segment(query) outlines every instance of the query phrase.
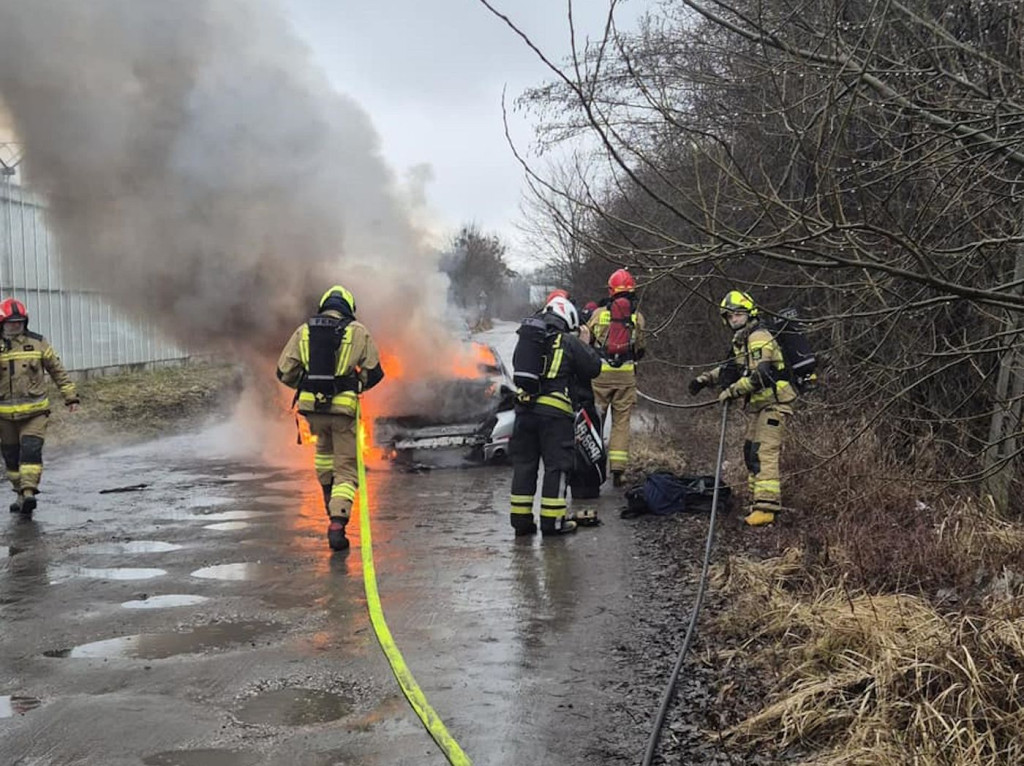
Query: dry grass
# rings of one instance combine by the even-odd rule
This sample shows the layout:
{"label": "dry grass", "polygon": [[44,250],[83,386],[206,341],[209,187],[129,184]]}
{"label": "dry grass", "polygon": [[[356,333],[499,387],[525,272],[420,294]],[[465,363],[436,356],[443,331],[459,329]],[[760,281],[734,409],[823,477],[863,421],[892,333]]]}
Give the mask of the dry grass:
{"label": "dry grass", "polygon": [[[911,478],[940,475],[927,454],[904,454],[893,445],[880,442],[870,430],[849,450],[840,449],[859,424],[827,422],[805,414],[794,417],[783,459],[783,498],[792,511],[777,528],[757,532],[762,552],[785,552],[763,560],[732,558],[716,572],[716,586],[728,608],[717,616],[713,629],[726,644],[743,648],[726,656],[746,671],[771,680],[772,693],[758,711],[727,732],[733,744],[779,753],[785,761],[824,766],[991,766],[1024,763],[1024,525],[997,517],[991,505],[973,498],[970,487],[960,490]],[[633,446],[631,460],[636,474],[662,468],[678,472],[709,472],[718,431],[711,414],[701,413],[663,427],[657,424]],[[730,419],[725,476],[741,499],[745,474],[740,456],[743,418]],[[825,464],[818,458],[838,453]]]}
{"label": "dry grass", "polygon": [[[1021,608],[1021,578],[1004,569],[966,610],[944,611],[922,596],[851,588],[842,563],[831,567],[808,563],[796,548],[767,561],[731,560],[717,574],[717,583],[733,606],[717,622],[716,629],[748,639],[740,655],[776,678],[775,693],[762,709],[729,732],[734,741],[816,753],[800,761],[805,764],[883,766],[908,764],[964,766],[1024,763],[1024,612]],[[934,531],[950,555],[980,563],[1003,550],[1024,546],[1024,531],[996,518],[982,507],[960,502],[946,514],[947,522]]]}
{"label": "dry grass", "polygon": [[[50,448],[71,449],[90,448],[151,438],[192,426],[223,410],[226,405],[236,400],[240,388],[239,371],[234,365],[197,363],[179,367],[140,371],[87,379],[77,384],[83,404],[75,414],[69,414],[62,406],[55,406],[48,425],[47,444]],[[59,402],[60,398],[56,391],[51,391],[51,401]]]}
{"label": "dry grass", "polygon": [[908,592],[933,598],[940,594],[962,600],[971,600],[1007,569],[1024,572],[1024,534],[1020,525],[998,520],[990,510],[972,499],[969,488],[958,490],[913,478],[919,463],[893,459],[895,450],[867,433],[851,448],[822,464],[819,456],[837,453],[856,424],[844,426],[798,421],[783,461],[785,502],[795,507],[790,526],[778,532],[780,546],[800,548],[808,564],[839,572],[849,587],[875,592]]}
{"label": "dry grass", "polygon": [[[720,435],[720,410],[716,407],[694,413],[688,413],[684,416],[647,409],[643,412],[639,433],[634,431],[630,446],[630,463],[625,476],[631,481],[639,481],[649,473],[659,470],[688,474],[710,475],[715,473],[715,461]],[[724,481],[735,489],[746,486],[746,475],[742,457],[742,444],[745,421],[741,416],[730,418],[723,469]]]}

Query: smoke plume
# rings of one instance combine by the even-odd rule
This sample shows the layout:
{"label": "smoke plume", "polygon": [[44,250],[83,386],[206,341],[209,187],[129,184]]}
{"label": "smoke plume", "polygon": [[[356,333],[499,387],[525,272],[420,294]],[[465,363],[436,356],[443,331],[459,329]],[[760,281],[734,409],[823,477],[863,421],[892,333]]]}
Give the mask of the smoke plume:
{"label": "smoke plume", "polygon": [[392,347],[401,348],[404,365],[425,370],[439,358],[437,324],[444,305],[445,284],[417,226],[415,203],[382,160],[378,139],[367,115],[350,99],[333,91],[275,4],[265,0],[0,0],[0,92],[25,148],[25,173],[30,185],[48,198],[54,227],[76,282],[105,291],[130,314],[151,318],[171,336],[196,347],[276,352],[330,284],[343,283],[356,295],[359,318]]}

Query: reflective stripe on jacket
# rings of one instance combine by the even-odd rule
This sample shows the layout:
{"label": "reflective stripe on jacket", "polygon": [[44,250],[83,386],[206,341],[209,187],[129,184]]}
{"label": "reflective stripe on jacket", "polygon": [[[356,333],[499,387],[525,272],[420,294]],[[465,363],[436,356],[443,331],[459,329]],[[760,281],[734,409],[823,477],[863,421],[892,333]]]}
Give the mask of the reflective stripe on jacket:
{"label": "reflective stripe on jacket", "polygon": [[562,331],[558,331],[552,343],[551,360],[542,377],[540,391],[530,406],[536,411],[573,417],[576,403],[572,398],[572,390],[582,381],[590,381],[600,373],[600,361],[594,349],[584,344],[575,335]]}
{"label": "reflective stripe on jacket", "polygon": [[[338,349],[333,377],[334,381],[354,371],[351,361],[353,338],[352,326],[350,323],[345,329]],[[357,391],[353,389],[339,390],[332,396],[330,406],[332,412],[336,409],[344,412],[354,414],[357,402]],[[300,361],[304,370],[310,370],[309,339],[309,325],[300,326],[299,349]],[[314,411],[316,403],[314,393],[304,389],[301,385],[298,400],[300,411]],[[305,380],[309,380],[308,373]]]}
{"label": "reflective stripe on jacket", "polygon": [[[733,365],[737,367],[742,377],[730,385],[737,396],[745,396],[751,409],[756,412],[773,405],[787,405],[795,400],[798,395],[793,385],[789,382],[781,347],[768,330],[755,325],[751,328],[743,327],[734,334],[732,344]],[[717,383],[727,366],[723,366],[706,373],[710,382]]]}
{"label": "reflective stripe on jacket", "polygon": [[[379,353],[366,327],[357,321],[352,321],[347,325],[338,350],[335,371],[335,378],[353,376],[362,383],[366,382],[365,371],[376,367],[380,364]],[[302,390],[301,384],[309,368],[309,326],[305,323],[294,331],[278,359],[278,377],[287,386],[299,389],[298,408],[300,412],[316,412],[313,392]],[[354,415],[358,398],[356,390],[342,390],[333,396],[328,410],[322,410],[323,414],[335,414]],[[324,315],[340,317],[337,312],[327,311]]]}
{"label": "reflective stripe on jacket", "polygon": [[22,420],[50,411],[46,375],[51,376],[66,404],[78,403],[78,398],[75,386],[52,346],[39,333],[25,332],[16,337],[0,340],[0,418],[11,420]]}

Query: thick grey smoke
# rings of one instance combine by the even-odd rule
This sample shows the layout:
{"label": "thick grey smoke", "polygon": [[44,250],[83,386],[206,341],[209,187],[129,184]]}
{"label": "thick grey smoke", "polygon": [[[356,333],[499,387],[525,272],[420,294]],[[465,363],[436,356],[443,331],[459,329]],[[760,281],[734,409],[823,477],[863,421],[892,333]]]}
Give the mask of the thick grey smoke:
{"label": "thick grey smoke", "polygon": [[130,313],[149,316],[173,336],[197,346],[277,350],[293,328],[307,316],[326,287],[341,282],[356,294],[360,318],[413,369],[438,360],[436,320],[444,305],[444,281],[413,223],[412,203],[381,158],[378,139],[366,114],[351,100],[333,91],[274,3],[263,0],[0,0],[0,98],[6,103],[25,148],[25,172],[30,185],[48,196],[66,262],[80,281],[109,292]]}

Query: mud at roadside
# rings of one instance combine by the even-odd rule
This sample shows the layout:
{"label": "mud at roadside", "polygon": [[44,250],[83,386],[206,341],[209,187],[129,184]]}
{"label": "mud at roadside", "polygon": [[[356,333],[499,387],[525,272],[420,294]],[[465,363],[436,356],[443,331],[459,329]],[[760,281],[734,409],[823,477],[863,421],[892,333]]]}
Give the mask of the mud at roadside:
{"label": "mud at roadside", "polygon": [[[707,514],[678,514],[665,517],[646,516],[630,521],[637,550],[645,552],[637,559],[634,579],[631,584],[633,609],[630,629],[614,652],[614,662],[622,676],[615,690],[622,704],[615,710],[614,725],[641,734],[631,737],[632,763],[640,763],[661,698],[683,642],[695,601],[708,527]],[[695,642],[681,670],[674,700],[667,714],[654,764],[738,764],[757,766],[782,762],[775,754],[734,748],[721,736],[726,730],[763,706],[768,680],[745,664],[742,655],[734,656],[738,643],[715,630],[715,622],[730,606],[712,586],[705,597]],[[760,559],[772,553],[775,538],[771,531],[745,528],[736,512],[719,516],[712,563],[724,563],[729,555],[744,555]]]}

